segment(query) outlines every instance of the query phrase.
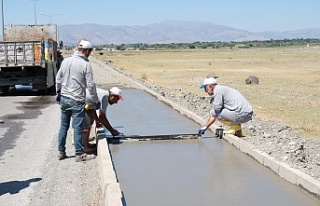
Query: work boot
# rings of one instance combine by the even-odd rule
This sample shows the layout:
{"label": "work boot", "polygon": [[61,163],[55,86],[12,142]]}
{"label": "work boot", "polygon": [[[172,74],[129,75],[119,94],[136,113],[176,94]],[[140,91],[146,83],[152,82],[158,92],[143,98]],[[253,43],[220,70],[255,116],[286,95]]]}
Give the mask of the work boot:
{"label": "work boot", "polygon": [[86,160],[86,153],[81,153],[83,154],[77,154],[75,157],[75,162],[87,161]]}
{"label": "work boot", "polygon": [[58,156],[59,160],[63,160],[63,159],[67,158],[66,152],[64,151],[59,151],[59,155]]}
{"label": "work boot", "polygon": [[95,155],[88,154],[84,153],[80,154],[77,154],[75,157],[75,162],[78,162],[87,161],[95,158]]}
{"label": "work boot", "polygon": [[230,126],[234,125],[233,124],[233,123],[229,121],[222,119],[219,121],[225,125]]}
{"label": "work boot", "polygon": [[244,137],[243,132],[242,134],[242,129],[238,130],[240,131],[235,132],[235,136],[240,137]]}
{"label": "work boot", "polygon": [[239,124],[233,124],[229,127],[231,128],[227,131],[224,132],[227,134],[235,134],[240,131],[242,135],[241,129],[241,125]]}

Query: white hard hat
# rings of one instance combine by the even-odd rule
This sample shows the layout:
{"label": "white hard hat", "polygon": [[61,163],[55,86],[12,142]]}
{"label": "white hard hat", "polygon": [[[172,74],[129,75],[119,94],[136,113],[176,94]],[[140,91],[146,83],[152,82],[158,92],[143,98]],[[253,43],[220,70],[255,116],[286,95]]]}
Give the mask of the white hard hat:
{"label": "white hard hat", "polygon": [[202,89],[206,87],[206,85],[211,84],[217,84],[217,80],[215,78],[211,77],[204,79],[204,81],[202,85],[201,84],[200,89]]}
{"label": "white hard hat", "polygon": [[109,90],[111,95],[114,95],[119,96],[120,99],[123,100],[123,97],[121,95],[121,91],[122,93],[121,89],[120,89],[117,87],[113,87]]}
{"label": "white hard hat", "polygon": [[78,47],[82,49],[93,49],[93,47],[91,43],[89,41],[85,40],[81,40],[79,43]]}

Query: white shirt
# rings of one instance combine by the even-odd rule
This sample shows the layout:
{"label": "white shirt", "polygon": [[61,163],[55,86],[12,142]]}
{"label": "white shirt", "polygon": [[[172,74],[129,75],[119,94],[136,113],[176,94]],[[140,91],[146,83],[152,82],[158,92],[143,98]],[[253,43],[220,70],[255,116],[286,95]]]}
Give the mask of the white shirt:
{"label": "white shirt", "polygon": [[[97,92],[98,98],[101,103],[101,105],[100,110],[106,114],[108,105],[109,105],[108,99],[109,97],[109,92],[110,91],[98,88],[97,87]],[[91,96],[90,96],[87,91],[86,100],[86,104],[89,104],[89,109],[95,109],[95,105],[94,101],[93,101]]]}
{"label": "white shirt", "polygon": [[[99,101],[97,96],[96,87],[93,79],[93,75],[91,65],[88,59],[85,55],[77,53],[70,57],[63,60],[60,68],[56,76],[56,91],[61,91],[61,95],[68,97],[80,102],[85,102],[86,93],[90,94],[94,102],[98,102]],[[87,93],[86,91],[87,88]]]}

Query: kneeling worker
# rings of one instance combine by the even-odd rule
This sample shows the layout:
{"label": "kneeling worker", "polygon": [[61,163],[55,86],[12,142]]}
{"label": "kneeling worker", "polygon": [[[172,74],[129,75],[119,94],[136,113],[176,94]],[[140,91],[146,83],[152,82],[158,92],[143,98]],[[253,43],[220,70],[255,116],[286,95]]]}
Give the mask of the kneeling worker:
{"label": "kneeling worker", "polygon": [[205,125],[199,130],[199,134],[204,134],[207,129],[217,120],[230,127],[230,129],[224,133],[233,134],[239,137],[243,136],[241,128],[241,123],[249,122],[252,118],[252,113],[253,115],[252,107],[245,98],[240,92],[232,88],[225,86],[217,85],[217,81],[214,77],[206,78],[200,88],[202,89],[211,96],[213,96],[212,106],[213,106],[212,110],[210,111],[210,115],[209,119]]}
{"label": "kneeling worker", "polygon": [[118,131],[113,128],[109,122],[109,121],[106,114],[108,105],[110,105],[117,104],[120,99],[123,100],[120,89],[116,87],[114,87],[109,90],[105,90],[98,88],[97,89],[97,94],[99,99],[101,103],[101,106],[98,112],[98,116],[94,106],[95,105],[91,98],[90,94],[86,96],[86,116],[84,124],[85,126],[84,131],[82,137],[84,148],[85,151],[92,150],[93,145],[91,145],[88,141],[90,133],[91,127],[92,126],[94,120],[96,122],[96,126],[99,127],[103,126],[110,132],[112,136],[116,136],[120,134]]}

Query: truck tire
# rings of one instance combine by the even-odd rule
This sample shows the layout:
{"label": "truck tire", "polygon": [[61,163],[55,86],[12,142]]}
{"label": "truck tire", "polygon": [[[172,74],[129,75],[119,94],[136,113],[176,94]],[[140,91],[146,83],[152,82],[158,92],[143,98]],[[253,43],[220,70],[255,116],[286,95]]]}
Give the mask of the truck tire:
{"label": "truck tire", "polygon": [[40,89],[39,88],[38,93],[40,96],[47,95],[47,89]]}
{"label": "truck tire", "polygon": [[55,95],[56,94],[55,90],[55,86],[54,85],[46,89],[40,89],[38,90],[38,94],[42,96],[43,95]]}
{"label": "truck tire", "polygon": [[55,85],[51,86],[51,87],[47,89],[47,94],[50,95],[55,95],[56,93]]}
{"label": "truck tire", "polygon": [[1,89],[2,95],[6,95],[9,91],[9,86],[1,86]]}

